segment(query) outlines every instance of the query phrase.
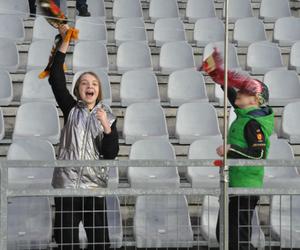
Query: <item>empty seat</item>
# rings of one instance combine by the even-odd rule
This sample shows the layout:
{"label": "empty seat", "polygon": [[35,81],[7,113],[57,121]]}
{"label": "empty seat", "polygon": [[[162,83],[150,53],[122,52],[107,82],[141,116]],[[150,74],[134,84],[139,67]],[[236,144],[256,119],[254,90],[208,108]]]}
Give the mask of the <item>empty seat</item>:
{"label": "empty seat", "polygon": [[[219,188],[219,169],[212,165],[213,166],[209,166],[189,167],[187,169],[187,174],[186,176],[189,182],[191,183],[193,188],[201,187],[204,188]],[[212,159],[213,164],[213,160],[220,159],[216,152],[217,147],[223,144],[222,138],[220,136],[219,138],[215,138],[203,139],[195,141],[191,144],[188,153],[188,159],[192,160],[199,159]]]}
{"label": "empty seat", "polygon": [[160,103],[160,100],[158,84],[156,76],[153,71],[145,70],[132,70],[134,71],[129,71],[123,74],[120,85],[120,91],[121,105],[124,107],[136,102],[153,102]]}
{"label": "empty seat", "polygon": [[4,118],[2,109],[0,107],[0,141],[4,138],[5,134],[5,131]]}
{"label": "empty seat", "polygon": [[141,5],[140,0],[115,0],[113,3],[113,16],[115,20],[117,20],[121,18],[138,17],[143,17],[143,14]]}
{"label": "empty seat", "polygon": [[180,42],[175,42],[165,43],[161,48],[160,54],[159,63],[160,68],[163,73],[170,73],[177,70],[188,68],[195,68],[195,63],[194,59],[193,50],[192,48],[187,42],[183,41],[178,41]]}
{"label": "empty seat", "polygon": [[39,16],[35,19],[33,27],[32,41],[41,40],[47,39],[53,41],[55,37],[58,33],[58,30],[56,29],[48,23],[48,22],[43,16]]}
{"label": "empty seat", "polygon": [[39,69],[40,70],[46,67],[48,63],[49,56],[53,45],[53,41],[49,40],[39,40],[32,42],[29,48],[28,52],[27,67],[27,71]]}
{"label": "empty seat", "polygon": [[14,72],[17,71],[19,63],[19,55],[17,47],[15,43],[15,42],[10,39],[6,38],[0,38],[0,69],[6,70],[10,72]]}
{"label": "empty seat", "polygon": [[182,21],[178,18],[163,18],[165,19],[160,19],[155,22],[154,31],[154,39],[156,43],[156,46],[162,46],[165,42],[184,41],[186,40],[186,36],[184,26]]}
{"label": "empty seat", "polygon": [[[253,16],[253,13],[251,5],[251,0],[230,0],[229,3],[228,15],[229,19],[230,22],[234,22],[240,18],[251,17]],[[225,18],[225,6],[226,2],[224,2],[223,13],[223,18]]]}
{"label": "empty seat", "polygon": [[152,22],[154,22],[159,19],[162,18],[172,18],[179,17],[179,11],[178,7],[177,0],[163,0],[165,1],[157,0],[151,0],[150,2],[149,11],[149,15],[151,19]]}
{"label": "empty seat", "polygon": [[248,49],[247,58],[247,66],[249,70],[250,70],[252,74],[264,74],[269,71],[273,69],[282,69],[286,68],[284,67],[280,49],[277,45],[266,41],[262,41],[264,42],[256,42],[251,44]]}
{"label": "empty seat", "polygon": [[107,35],[106,24],[102,17],[85,17],[84,18],[80,18],[76,21],[76,25],[75,27],[80,31],[78,37],[79,41],[100,41],[105,44],[107,43]]}
{"label": "empty seat", "polygon": [[167,95],[171,106],[179,106],[184,103],[189,102],[194,102],[198,101],[201,102],[208,101],[208,98],[206,90],[205,81],[203,76],[200,72],[193,69],[184,69],[186,70],[181,70],[173,72],[169,77]]}
{"label": "empty seat", "polygon": [[141,248],[156,248],[163,247],[167,248],[172,247],[183,247],[185,248],[193,246],[193,233],[190,220],[187,201],[185,196],[180,195],[178,196],[141,196],[137,197],[134,219],[134,235],[136,243],[136,247]]}
{"label": "empty seat", "polygon": [[300,118],[299,112],[300,108],[300,102],[293,102],[295,103],[290,103],[284,107],[282,118],[281,133],[282,137],[288,139],[290,143],[295,144],[296,144],[300,143],[300,130],[299,126]]}
{"label": "empty seat", "polygon": [[144,22],[142,18],[121,18],[123,19],[119,19],[116,23],[115,30],[115,35],[116,45],[119,46],[122,42],[133,41],[144,41],[146,42],[148,40]]}
{"label": "empty seat", "polygon": [[29,5],[27,0],[8,0],[10,1],[5,0],[1,0],[0,3],[0,13],[3,14],[12,14],[20,16],[22,18],[27,18],[29,15]]}
{"label": "empty seat", "polygon": [[[150,188],[150,189],[154,187],[159,188],[175,188],[180,186],[180,180],[177,168],[176,166],[172,167],[154,167],[128,167],[128,177],[130,184],[132,188]],[[175,150],[168,140],[162,139],[149,139],[145,140],[141,140],[136,142],[132,145],[129,158],[132,160],[176,160]]]}
{"label": "empty seat", "polygon": [[58,112],[55,106],[50,103],[36,102],[34,103],[27,103],[22,105],[18,108],[13,135],[13,140],[29,137],[35,137],[48,140],[55,145],[59,140],[60,130],[60,126],[59,121]]}
{"label": "empty seat", "polygon": [[189,0],[187,1],[186,12],[186,17],[188,18],[189,22],[195,22],[199,19],[203,18],[207,18],[216,17],[216,13],[215,9],[214,2],[213,0],[200,0],[202,1],[196,0]]}
{"label": "empty seat", "polygon": [[[92,17],[102,17],[105,21],[106,11],[104,1],[105,0],[87,0],[88,10],[91,14]],[[83,17],[77,16],[76,18],[77,20],[82,18],[86,18],[87,17]],[[78,15],[78,12],[75,13]]]}
{"label": "empty seat", "polygon": [[269,98],[269,105],[274,106],[284,106],[291,102],[300,101],[300,82],[297,74],[295,71],[279,70],[273,70],[275,71],[270,71],[265,74],[263,82],[268,86],[270,95]]}
{"label": "empty seat", "polygon": [[11,102],[13,98],[13,91],[12,80],[9,73],[7,71],[1,70],[0,71],[0,90],[1,88],[0,97],[0,106],[8,106]]}
{"label": "empty seat", "polygon": [[138,140],[142,139],[146,137],[149,138],[149,137],[160,138],[168,139],[168,133],[166,121],[165,114],[163,110],[159,104],[155,103],[135,103],[127,107],[124,118],[123,135],[125,139],[125,144],[131,144]]}
{"label": "empty seat", "polygon": [[300,60],[299,56],[300,50],[300,41],[295,43],[294,43],[292,47],[291,48],[290,56],[289,67],[296,70],[299,75],[300,71]]}
{"label": "empty seat", "polygon": [[261,1],[260,12],[260,17],[264,19],[265,22],[273,22],[277,19],[283,17],[291,16],[291,12],[289,2],[289,0],[263,0]]}
{"label": "empty seat", "polygon": [[152,62],[150,49],[148,45],[142,42],[136,41],[132,41],[128,42],[125,42],[120,45],[118,49],[117,56],[117,67],[119,72],[122,73],[130,70],[139,69],[152,69]]}
{"label": "empty seat", "polygon": [[21,102],[22,104],[28,102],[50,102],[54,104],[56,104],[55,98],[50,85],[48,81],[48,78],[43,79],[39,79],[40,70],[31,70],[25,74],[21,98]]}
{"label": "empty seat", "polygon": [[218,18],[217,17],[214,17],[210,18],[205,18],[197,20],[194,30],[194,40],[196,41],[197,45],[198,46],[203,47],[207,45],[208,43],[213,42],[222,41],[224,38],[224,25],[222,21]]}
{"label": "empty seat", "polygon": [[81,41],[76,44],[74,48],[73,57],[73,72],[76,72],[82,70],[99,68],[105,71],[108,71],[109,64],[108,59],[108,54],[106,46],[102,43],[98,41]]}
{"label": "empty seat", "polygon": [[176,119],[176,126],[175,130],[176,138],[178,138],[180,144],[189,144],[198,139],[219,138],[221,137],[221,135],[219,127],[217,114],[215,108],[211,104],[207,103],[199,103],[186,103],[182,105],[178,108]]}
{"label": "empty seat", "polygon": [[8,38],[13,40],[16,41],[23,41],[25,37],[25,31],[23,23],[23,21],[20,17],[16,15],[4,14],[0,14],[0,23],[4,24],[0,26],[0,37]]}
{"label": "empty seat", "polygon": [[274,27],[274,40],[279,43],[280,46],[292,46],[296,41],[300,40],[300,18],[292,17],[285,17],[277,20]]}
{"label": "empty seat", "polygon": [[248,17],[250,18],[245,18],[237,20],[234,27],[234,33],[233,38],[235,42],[236,42],[238,46],[249,46],[251,43],[259,41],[263,41],[267,40],[266,33],[264,26],[264,23],[256,17]]}

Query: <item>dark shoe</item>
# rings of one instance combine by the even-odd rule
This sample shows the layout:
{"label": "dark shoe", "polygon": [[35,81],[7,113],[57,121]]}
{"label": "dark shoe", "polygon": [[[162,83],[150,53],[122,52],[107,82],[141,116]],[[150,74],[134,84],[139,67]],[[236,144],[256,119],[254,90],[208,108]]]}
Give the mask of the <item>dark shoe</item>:
{"label": "dark shoe", "polygon": [[81,6],[83,7],[78,8],[79,13],[79,17],[80,16],[86,17],[91,16],[91,15],[86,6]]}

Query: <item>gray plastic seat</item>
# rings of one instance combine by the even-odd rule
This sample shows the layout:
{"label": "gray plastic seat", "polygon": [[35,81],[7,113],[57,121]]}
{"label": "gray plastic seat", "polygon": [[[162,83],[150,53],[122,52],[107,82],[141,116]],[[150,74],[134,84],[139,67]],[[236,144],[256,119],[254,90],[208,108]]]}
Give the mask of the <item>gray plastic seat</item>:
{"label": "gray plastic seat", "polygon": [[138,140],[146,138],[162,138],[167,139],[169,138],[168,133],[165,115],[164,111],[160,105],[156,103],[135,103],[127,107],[124,118],[123,134],[126,144],[131,144]]}
{"label": "gray plastic seat", "polygon": [[78,37],[79,41],[99,41],[105,44],[107,43],[107,35],[106,24],[102,17],[94,17],[90,16],[92,17],[82,17],[77,20],[76,23],[75,27],[80,31]]}
{"label": "gray plastic seat", "polygon": [[160,103],[160,100],[158,84],[156,76],[153,71],[145,70],[135,70],[129,71],[123,74],[120,85],[120,90],[121,106],[125,107],[133,103],[140,102],[153,102]]}
{"label": "gray plastic seat", "polygon": [[174,71],[182,69],[191,68],[195,68],[195,64],[193,52],[191,45],[184,41],[180,41],[176,42],[171,42],[163,44],[161,48],[159,61],[159,65],[162,72],[168,74]]}
{"label": "gray plastic seat", "polygon": [[106,46],[102,43],[98,41],[81,41],[76,44],[74,48],[73,57],[73,72],[77,72],[82,70],[99,68],[107,72],[109,67],[108,54]]}
{"label": "gray plastic seat", "polygon": [[282,137],[288,139],[291,144],[296,144],[300,143],[300,126],[299,128],[300,117],[299,113],[300,107],[300,102],[293,102],[295,103],[290,103],[285,106],[283,111],[282,118],[281,133]]}
{"label": "gray plastic seat", "polygon": [[300,82],[297,74],[295,71],[281,70],[274,70],[268,72],[265,74],[263,82],[268,86],[270,95],[269,98],[269,105],[274,106],[284,106],[291,102],[300,101]]}
{"label": "gray plastic seat", "polygon": [[53,45],[53,41],[51,40],[39,40],[32,42],[29,48],[28,52],[27,67],[27,71],[39,69],[40,70],[42,70],[47,66],[50,53]]}
{"label": "gray plastic seat", "polygon": [[[229,7],[228,12],[229,22],[234,22],[239,19],[242,18],[249,17],[253,17],[253,13],[251,5],[251,0],[230,0],[229,3]],[[223,18],[225,18],[225,5],[226,3],[224,1],[223,14]]]}
{"label": "gray plastic seat", "polygon": [[289,67],[296,70],[299,75],[300,71],[300,60],[299,56],[300,50],[300,41],[299,41],[295,43],[294,43],[292,47],[291,48],[289,64]]}
{"label": "gray plastic seat", "polygon": [[276,21],[276,19],[283,17],[291,16],[291,12],[289,2],[289,0],[263,0],[261,1],[260,12],[260,17],[264,19],[265,22],[272,22]]}
{"label": "gray plastic seat", "polygon": [[152,22],[154,22],[161,18],[178,18],[179,16],[179,11],[178,7],[177,0],[163,0],[165,1],[157,0],[151,0],[150,2],[149,11],[149,15],[151,19]]}
{"label": "gray plastic seat", "polygon": [[[139,69],[152,69],[152,63],[151,52],[149,46],[143,42],[137,41],[128,41],[130,42],[125,42],[120,45],[118,49],[117,56],[117,64],[118,72],[123,73],[130,70]],[[131,53],[134,51],[136,53]]]}
{"label": "gray plastic seat", "polygon": [[16,15],[6,14],[0,14],[0,23],[5,24],[0,26],[0,37],[8,38],[13,40],[16,41],[23,41],[25,37],[25,31],[23,21],[20,17]]}
{"label": "gray plastic seat", "polygon": [[56,105],[56,101],[50,85],[48,81],[48,78],[43,79],[39,79],[39,75],[41,71],[42,70],[31,70],[26,73],[25,76],[23,83],[23,88],[21,98],[21,104],[29,102],[48,102],[52,103]]}
{"label": "gray plastic seat", "polygon": [[129,41],[142,41],[146,42],[148,40],[147,35],[145,28],[144,20],[141,18],[121,18],[123,19],[119,19],[116,23],[115,30],[115,36],[116,44],[118,47],[121,43]]}
{"label": "gray plastic seat", "polygon": [[73,91],[77,80],[80,76],[82,74],[85,72],[87,72],[91,71],[95,73],[97,75],[101,82],[102,96],[102,102],[107,104],[110,105],[112,104],[112,95],[109,77],[107,73],[101,69],[95,69],[97,68],[89,70],[90,69],[87,69],[82,71],[76,72],[73,78],[71,89],[71,93],[73,96]]}
{"label": "gray plastic seat", "polygon": [[13,91],[12,80],[9,73],[7,71],[1,70],[0,71],[0,90],[1,88],[0,97],[0,106],[8,106],[11,102],[13,98]]}
{"label": "gray plastic seat", "polygon": [[267,40],[266,32],[264,27],[264,23],[256,17],[250,17],[248,18],[238,19],[235,24],[233,38],[235,42],[236,42],[238,46],[249,46],[251,43],[259,41],[263,41]]}
{"label": "gray plastic seat", "polygon": [[206,18],[216,17],[216,12],[213,0],[200,0],[202,1],[196,0],[189,0],[187,1],[186,10],[186,18],[187,16],[189,22],[194,23],[199,19]]}
{"label": "gray plastic seat", "polygon": [[[87,0],[88,10],[91,14],[92,17],[100,17],[104,20],[105,20],[106,14],[106,12],[104,0]],[[76,20],[78,20],[85,17],[78,16],[78,11],[76,11]]]}
{"label": "gray plastic seat", "polygon": [[60,125],[59,121],[58,112],[55,106],[50,103],[37,102],[33,103],[26,103],[22,105],[18,108],[13,135],[13,140],[25,138],[32,137],[49,140],[50,142],[54,144],[58,143],[60,134]]}
{"label": "gray plastic seat", "polygon": [[0,141],[4,138],[5,134],[5,128],[4,119],[3,112],[0,106]]}
{"label": "gray plastic seat", "polygon": [[167,96],[171,106],[179,106],[184,103],[189,102],[197,102],[195,101],[203,102],[207,102],[208,98],[206,90],[205,81],[203,76],[200,72],[193,69],[184,69],[186,70],[181,70],[171,73],[169,77],[168,84]]}
{"label": "gray plastic seat", "polygon": [[[180,184],[180,180],[178,171],[177,167],[157,167],[128,167],[128,177],[131,188],[150,188],[150,189],[154,187],[159,188],[179,188]],[[129,159],[133,160],[176,160],[175,150],[168,140],[162,139],[147,139],[135,142],[131,147]]]}
{"label": "gray plastic seat", "polygon": [[176,119],[176,123],[175,134],[178,139],[180,144],[189,144],[198,139],[221,138],[217,114],[215,108],[211,104],[207,103],[200,103],[195,102],[193,103],[186,103],[181,105],[178,109]]}
{"label": "gray plastic seat", "polygon": [[164,19],[160,19],[155,22],[154,31],[154,39],[156,43],[156,46],[162,46],[164,43],[169,42],[182,41],[186,41],[186,36],[184,26],[182,21],[178,18],[162,18]]}
{"label": "gray plastic seat", "polygon": [[274,40],[279,43],[280,46],[292,46],[295,42],[300,40],[300,18],[292,17],[285,17],[279,19],[275,22],[274,31]]}
{"label": "gray plastic seat", "polygon": [[143,17],[143,14],[141,5],[140,0],[114,0],[113,5],[113,16],[115,21],[122,18],[137,17]]}
{"label": "gray plastic seat", "polygon": [[203,47],[209,44],[207,43],[220,41],[224,39],[224,25],[222,21],[218,18],[217,17],[214,17],[210,18],[204,18],[197,20],[195,25],[194,32],[194,39],[199,47]]}
{"label": "gray plastic seat", "polygon": [[247,58],[247,67],[251,72],[253,74],[264,74],[269,71],[275,69],[285,69],[285,66],[283,64],[283,60],[282,58],[280,49],[276,44],[265,41],[261,41],[263,42],[256,42],[251,44],[248,49]]}
{"label": "gray plastic seat", "polygon": [[8,235],[8,241],[7,248],[8,250],[25,249],[47,249],[52,241],[52,214],[50,202],[48,198],[42,197],[18,197],[9,199],[8,206],[8,227],[7,231]]}
{"label": "gray plastic seat", "polygon": [[10,39],[6,38],[0,38],[0,69],[5,70],[6,70],[12,73],[17,71],[19,64],[19,55],[17,47],[15,43],[15,42]]}
{"label": "gray plastic seat", "polygon": [[23,18],[27,18],[29,15],[29,5],[27,0],[0,0],[0,13],[3,14],[11,14],[20,16],[23,20]]}
{"label": "gray plastic seat", "polygon": [[213,160],[220,159],[216,152],[217,147],[223,144],[222,138],[220,136],[219,138],[215,138],[203,139],[195,141],[190,145],[188,153],[188,159],[194,160],[197,159],[212,159],[212,166],[190,167],[187,168],[187,174],[186,176],[188,180],[192,185],[193,188],[201,187],[204,188],[219,188],[219,169],[213,165]]}
{"label": "gray plastic seat", "polygon": [[51,26],[43,16],[37,16],[34,22],[33,28],[32,41],[41,40],[47,39],[53,41],[55,37],[58,33],[58,30]]}
{"label": "gray plastic seat", "polygon": [[175,247],[193,247],[193,233],[190,220],[187,201],[185,197],[181,195],[177,196],[164,196],[138,196],[135,207],[134,224],[134,235],[136,243],[136,247],[140,248],[142,247],[153,248],[166,247],[164,248]]}

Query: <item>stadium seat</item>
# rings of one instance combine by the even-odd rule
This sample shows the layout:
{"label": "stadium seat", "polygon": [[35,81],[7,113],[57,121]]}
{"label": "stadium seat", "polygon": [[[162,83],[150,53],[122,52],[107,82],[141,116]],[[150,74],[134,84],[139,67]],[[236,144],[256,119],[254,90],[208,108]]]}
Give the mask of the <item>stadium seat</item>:
{"label": "stadium seat", "polygon": [[251,72],[253,74],[264,74],[269,71],[275,69],[285,69],[282,58],[280,48],[275,44],[271,43],[267,41],[263,41],[261,42],[256,42],[251,44],[248,49],[247,60],[247,67]]}
{"label": "stadium seat", "polygon": [[296,144],[300,143],[300,131],[299,127],[300,117],[299,113],[300,107],[300,102],[293,102],[295,103],[290,103],[284,107],[283,113],[282,116],[282,120],[281,133],[282,137],[288,139],[291,144]]}
{"label": "stadium seat", "polygon": [[76,28],[80,31],[78,37],[79,41],[99,41],[105,44],[107,43],[107,35],[106,24],[102,17],[85,17],[83,18],[79,18],[76,22],[76,24],[75,28]]}
{"label": "stadium seat", "polygon": [[291,12],[289,2],[289,0],[263,0],[261,1],[260,12],[260,17],[264,19],[265,22],[274,22],[279,18],[284,17],[291,16]]}
{"label": "stadium seat", "polygon": [[22,105],[18,108],[13,135],[13,140],[31,137],[34,137],[49,140],[53,144],[58,143],[60,134],[60,126],[59,122],[58,111],[54,105],[50,103],[36,102],[34,103],[26,103]]}
{"label": "stadium seat", "polygon": [[[118,71],[119,73],[123,73],[130,70],[139,69],[152,69],[152,63],[151,52],[149,46],[143,42],[137,41],[132,41],[128,42],[125,42],[120,45],[117,52],[117,65]],[[134,51],[135,53],[132,52]]]}
{"label": "stadium seat", "polygon": [[189,0],[187,1],[186,10],[186,16],[189,22],[194,23],[199,19],[204,18],[209,18],[216,17],[216,12],[213,0],[201,0],[203,1],[195,0]]}
{"label": "stadium seat", "polygon": [[0,0],[0,13],[3,14],[11,14],[20,16],[23,20],[23,18],[27,18],[29,15],[29,7],[28,0]]}
{"label": "stadium seat", "polygon": [[199,47],[203,47],[209,44],[207,43],[220,41],[224,39],[224,25],[222,21],[218,18],[217,17],[214,17],[210,18],[204,18],[197,20],[195,25],[194,32],[194,39]]}
{"label": "stadium seat", "polygon": [[277,20],[274,27],[274,41],[279,43],[280,46],[292,46],[295,42],[300,40],[300,18],[292,17],[285,17]]}
{"label": "stadium seat", "polygon": [[7,38],[0,38],[0,69],[9,71],[9,72],[13,73],[17,71],[19,64],[19,55],[17,47],[14,41],[11,40]]}
{"label": "stadium seat", "polygon": [[113,16],[115,21],[116,21],[122,18],[128,18],[139,17],[143,17],[143,14],[141,5],[140,0],[114,0],[113,5]]}
{"label": "stadium seat", "polygon": [[300,60],[299,56],[300,50],[300,41],[299,41],[295,43],[294,43],[292,47],[291,46],[290,58],[289,65],[290,69],[292,69],[296,70],[299,75],[300,71]]}
{"label": "stadium seat", "polygon": [[13,98],[13,89],[12,80],[10,75],[7,71],[1,70],[0,71],[0,90],[1,88],[0,97],[0,106],[8,106],[11,102]]}
{"label": "stadium seat", "polygon": [[137,248],[158,248],[162,247],[167,248],[173,248],[182,247],[187,248],[193,246],[193,233],[190,220],[187,201],[185,197],[181,195],[175,196],[164,196],[138,196],[135,207],[134,224],[134,235]]}
{"label": "stadium seat", "polygon": [[284,106],[291,102],[300,101],[300,82],[297,74],[295,71],[281,70],[274,70],[268,72],[265,74],[263,82],[268,86],[270,95],[269,98],[269,105],[274,106]]}
{"label": "stadium seat", "polygon": [[132,71],[128,71],[124,73],[121,79],[120,87],[120,91],[121,105],[125,107],[133,103],[140,102],[153,102],[160,103],[160,100],[158,84],[156,76],[153,71],[145,70],[134,70]]}
{"label": "stadium seat", "polygon": [[251,43],[259,41],[263,41],[267,40],[266,33],[264,26],[264,23],[256,17],[250,17],[248,18],[238,19],[235,24],[234,28],[234,32],[233,39],[237,44],[240,47],[245,46],[249,46]]}
{"label": "stadium seat", "polygon": [[[105,7],[104,0],[87,0],[88,10],[90,13],[92,17],[101,17],[104,21],[106,16],[106,11]],[[87,18],[85,17],[76,16],[76,20],[83,18]],[[76,10],[76,14],[78,15],[78,13]]]}
{"label": "stadium seat", "polygon": [[126,144],[131,144],[138,140],[146,138],[161,138],[168,139],[168,133],[166,121],[165,114],[163,110],[159,104],[155,103],[135,103],[127,107],[124,118],[123,133],[124,138]]}
{"label": "stadium seat", "polygon": [[[212,165],[213,166],[204,166],[188,167],[186,176],[188,180],[192,185],[193,188],[200,188],[198,187],[207,188],[219,188],[219,169]],[[192,160],[201,159],[212,159],[212,164],[214,159],[220,159],[216,152],[217,147],[223,144],[222,138],[220,136],[219,138],[215,138],[203,139],[195,141],[190,145],[188,153],[188,159]]]}
{"label": "stadium seat", "polygon": [[49,40],[38,40],[33,42],[32,42],[29,48],[28,52],[27,67],[27,71],[39,69],[39,70],[43,70],[46,66],[48,63],[49,56],[53,45],[53,41]]}
{"label": "stadium seat", "polygon": [[[80,76],[82,74],[85,72],[87,72],[91,71],[95,73],[97,75],[101,82],[102,94],[102,102],[107,104],[110,105],[112,104],[112,98],[111,87],[109,77],[107,73],[101,69],[95,69],[97,68],[89,70],[90,69],[87,69],[82,71],[76,72],[73,78],[71,89],[71,93],[73,96],[73,91],[77,80]],[[75,95],[74,98],[76,98]]]}
{"label": "stadium seat", "polygon": [[169,42],[182,41],[186,41],[186,36],[184,26],[182,21],[178,18],[162,18],[164,19],[160,19],[155,22],[154,31],[154,39],[156,43],[156,46],[162,46],[164,43]]}
{"label": "stadium seat", "polygon": [[184,41],[178,41],[180,42],[175,42],[165,43],[161,48],[159,61],[159,65],[162,72],[167,74],[177,70],[188,68],[195,68],[195,64],[192,47],[186,42]]}
{"label": "stadium seat", "polygon": [[5,129],[4,118],[2,109],[0,107],[0,141],[4,138],[5,134]]}
{"label": "stadium seat", "polygon": [[149,15],[151,19],[152,22],[154,22],[161,18],[178,18],[179,16],[179,11],[178,7],[177,0],[163,0],[165,1],[157,0],[151,0],[150,2],[149,11]]}
{"label": "stadium seat", "polygon": [[115,30],[115,34],[116,46],[120,46],[121,43],[129,41],[142,41],[146,42],[148,40],[144,22],[142,18],[121,18],[123,19],[119,19],[116,23]]}
{"label": "stadium seat", "polygon": [[[159,188],[179,188],[180,184],[180,180],[178,172],[177,167],[168,167],[170,166],[162,167],[128,167],[128,177],[131,188]],[[131,148],[129,159],[132,160],[176,160],[175,150],[168,140],[162,139],[148,139],[144,140],[141,140],[134,143]]]}
{"label": "stadium seat", "polygon": [[208,103],[203,103],[195,102],[193,103],[186,103],[181,105],[178,109],[176,119],[176,126],[175,130],[176,137],[179,141],[180,144],[190,144],[194,141],[198,139],[221,138],[217,114],[215,109],[212,105]]}
{"label": "stadium seat", "polygon": [[23,249],[47,249],[52,240],[52,214],[50,202],[48,198],[44,197],[18,197],[9,199],[8,204],[8,219],[8,227],[7,231],[8,237],[7,250]]}
{"label": "stadium seat", "polygon": [[25,37],[25,31],[23,21],[20,17],[16,15],[6,14],[0,14],[0,23],[4,24],[0,26],[0,37],[8,38],[13,40],[17,42],[24,41]]}
{"label": "stadium seat", "polygon": [[168,82],[168,86],[167,95],[171,106],[175,107],[179,106],[184,103],[189,102],[197,102],[195,101],[203,102],[207,102],[208,98],[206,90],[205,81],[203,75],[198,71],[191,69],[182,70],[176,71],[170,74]]}
{"label": "stadium seat", "polygon": [[43,16],[37,16],[34,22],[33,28],[32,41],[41,40],[45,40],[45,39],[49,40],[54,41],[55,36],[58,34],[58,30],[51,26]]}
{"label": "stadium seat", "polygon": [[102,43],[98,41],[81,41],[76,44],[74,48],[73,57],[73,72],[75,73],[82,70],[99,68],[106,72],[108,71],[109,65],[108,58],[108,54],[106,46]]}
{"label": "stadium seat", "polygon": [[[229,3],[229,7],[228,12],[229,22],[234,22],[239,19],[242,18],[249,17],[253,17],[253,13],[251,5],[251,0],[230,0]],[[225,6],[226,2],[224,2],[223,13],[223,18],[225,18]]]}
{"label": "stadium seat", "polygon": [[31,70],[26,73],[25,76],[23,84],[23,88],[21,98],[21,104],[29,102],[48,102],[52,103],[56,106],[56,101],[50,85],[48,81],[48,78],[43,79],[39,79],[38,75],[41,73],[41,70]]}

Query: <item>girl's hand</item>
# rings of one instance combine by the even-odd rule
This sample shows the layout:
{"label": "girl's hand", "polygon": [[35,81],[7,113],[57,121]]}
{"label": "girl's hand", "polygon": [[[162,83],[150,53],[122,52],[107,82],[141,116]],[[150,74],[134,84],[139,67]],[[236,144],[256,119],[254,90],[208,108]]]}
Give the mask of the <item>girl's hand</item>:
{"label": "girl's hand", "polygon": [[58,28],[59,32],[63,39],[63,41],[65,37],[67,32],[69,29],[70,28],[68,24],[62,24],[64,25],[60,25]]}
{"label": "girl's hand", "polygon": [[101,108],[99,108],[96,113],[96,117],[101,123],[103,127],[104,131],[104,133],[108,134],[111,133],[111,128],[109,122],[107,118],[107,114],[105,110]]}
{"label": "girl's hand", "polygon": [[[217,154],[221,157],[225,156],[224,155],[224,148],[222,144],[221,146],[219,146],[216,150]],[[229,149],[230,149],[230,144],[227,145],[227,150],[226,154],[227,154]]]}

